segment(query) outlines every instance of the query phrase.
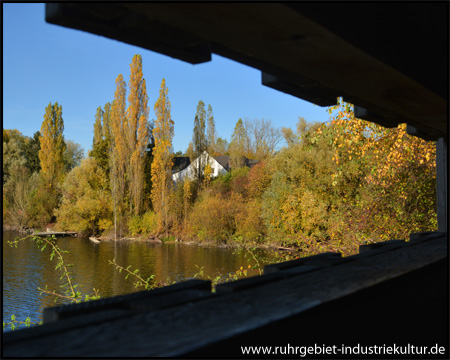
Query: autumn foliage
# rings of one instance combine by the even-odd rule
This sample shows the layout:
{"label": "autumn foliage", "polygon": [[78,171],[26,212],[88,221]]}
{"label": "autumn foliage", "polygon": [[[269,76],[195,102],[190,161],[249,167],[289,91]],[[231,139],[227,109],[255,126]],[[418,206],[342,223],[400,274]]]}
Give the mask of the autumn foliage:
{"label": "autumn foliage", "polygon": [[333,139],[333,160],[338,167],[333,175],[333,183],[342,195],[342,207],[349,216],[340,219],[340,224],[334,224],[335,236],[342,237],[347,233],[350,240],[357,241],[366,240],[371,241],[398,238],[408,239],[409,233],[436,229],[435,142],[429,142],[406,133],[406,124],[401,124],[397,127],[389,129],[376,124],[355,118],[352,105],[339,100],[337,105],[329,110],[334,113],[329,125],[332,129]]}
{"label": "autumn foliage", "polygon": [[163,228],[167,235],[169,221],[170,201],[172,159],[172,139],[174,135],[174,124],[170,114],[171,107],[168,95],[168,90],[165,84],[165,79],[162,79],[159,97],[154,106],[155,112],[157,117],[153,131],[153,135],[155,140],[155,146],[153,150],[153,159],[151,171],[153,185],[151,195],[153,207],[158,215],[158,229],[160,232]]}
{"label": "autumn foliage", "polygon": [[241,240],[252,243],[276,244],[296,247],[305,253],[317,253],[325,251],[338,251],[348,254],[356,252],[360,244],[392,239],[408,239],[411,232],[436,230],[435,177],[435,144],[407,134],[404,123],[392,130],[354,117],[353,106],[339,99],[337,105],[329,109],[331,117],[327,124],[308,124],[303,118],[299,119],[296,132],[284,131],[289,145],[267,160],[249,169],[245,167],[213,180],[210,186],[202,191],[194,203],[189,217],[191,226],[186,234],[197,239],[231,243]]}
{"label": "autumn foliage", "polygon": [[[335,250],[347,254],[356,252],[360,244],[392,239],[408,239],[410,233],[436,230],[436,144],[407,134],[405,123],[389,129],[354,117],[353,105],[338,99],[337,104],[329,108],[330,120],[326,123],[309,123],[300,117],[295,130],[289,128],[275,129],[269,120],[237,120],[230,142],[217,136],[211,104],[206,111],[204,101],[199,101],[194,118],[193,139],[183,156],[194,158],[207,149],[210,156],[230,155],[231,171],[214,179],[212,166],[200,165],[195,179],[185,179],[176,184],[172,180],[174,123],[166,83],[162,78],[159,95],[154,105],[155,122],[149,121],[148,99],[140,55],[135,55],[130,66],[129,92],[122,75],[117,76],[113,102],[97,109],[94,118],[94,138],[89,157],[81,162],[80,151],[76,144],[64,140],[63,132],[62,107],[57,103],[47,105],[40,133],[32,139],[24,137],[16,130],[3,130],[3,221],[18,227],[45,224],[54,216],[60,229],[118,237],[155,236],[221,244],[247,244],[284,246],[299,249],[304,255]],[[286,144],[280,148],[279,143],[283,136]],[[250,168],[248,159],[254,160]]]}

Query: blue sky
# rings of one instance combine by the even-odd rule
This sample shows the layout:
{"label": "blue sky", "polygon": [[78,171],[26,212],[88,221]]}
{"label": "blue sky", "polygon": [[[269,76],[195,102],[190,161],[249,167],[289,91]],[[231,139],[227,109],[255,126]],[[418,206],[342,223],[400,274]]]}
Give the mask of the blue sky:
{"label": "blue sky", "polygon": [[130,59],[136,54],[142,54],[144,76],[147,82],[147,92],[149,97],[150,119],[155,119],[153,108],[158,96],[162,78],[166,79],[172,110],[171,114],[175,124],[174,151],[185,151],[192,138],[193,123],[198,101],[203,100],[206,105],[211,104],[219,136],[229,141],[237,120],[258,118],[270,119],[275,127],[295,127],[299,115],[311,122],[317,121],[324,122],[329,119],[326,109],[294,97],[261,85],[261,74],[258,70],[216,55],[207,63],[194,65],[137,47],[99,36],[46,23],[44,4],[2,4],[3,10],[3,129],[15,128],[27,136],[32,136],[35,131],[40,130],[46,105],[57,102],[63,106],[64,134],[65,138],[79,143],[86,152],[92,147],[93,127],[96,109],[114,99],[115,79],[121,72],[128,84]]}

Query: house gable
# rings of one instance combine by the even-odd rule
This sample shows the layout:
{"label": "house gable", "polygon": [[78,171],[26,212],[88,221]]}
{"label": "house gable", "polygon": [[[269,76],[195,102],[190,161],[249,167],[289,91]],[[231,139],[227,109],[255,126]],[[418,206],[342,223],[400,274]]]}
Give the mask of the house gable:
{"label": "house gable", "polygon": [[[214,157],[205,151],[191,163],[189,157],[174,157],[174,164],[172,168],[172,178],[175,183],[181,181],[187,178],[191,180],[195,179],[196,170],[200,162],[204,164],[209,163],[212,170],[212,177],[216,177],[231,171],[230,160],[230,155],[222,155]],[[252,167],[260,161],[249,159],[245,157],[245,166]]]}
{"label": "house gable", "polygon": [[220,155],[213,158],[226,170],[229,171],[230,169],[230,156],[228,155]]}

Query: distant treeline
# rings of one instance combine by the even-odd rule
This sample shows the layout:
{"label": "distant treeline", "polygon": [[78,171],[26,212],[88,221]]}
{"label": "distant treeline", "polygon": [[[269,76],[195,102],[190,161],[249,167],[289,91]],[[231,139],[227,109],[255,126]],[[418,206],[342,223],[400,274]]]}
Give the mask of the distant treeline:
{"label": "distant treeline", "polygon": [[[59,229],[112,237],[175,237],[185,240],[204,241],[220,244],[245,243],[255,245],[278,245],[296,247],[308,253],[327,251],[353,252],[359,244],[395,238],[406,239],[410,232],[436,230],[435,144],[406,134],[405,124],[389,129],[354,117],[353,106],[338,99],[337,105],[329,108],[330,119],[329,123],[308,123],[301,117],[295,130],[289,128],[275,129],[268,120],[238,120],[230,142],[217,136],[212,106],[199,101],[194,119],[192,142],[183,154],[192,160],[206,150],[212,156],[231,155],[231,172],[213,179],[207,165],[199,170],[195,179],[174,184],[171,177],[173,153],[174,122],[170,114],[171,106],[164,78],[154,109],[156,120],[150,122],[146,85],[142,73],[142,59],[136,54],[132,60],[127,102],[126,85],[121,74],[117,77],[114,101],[98,108],[95,115],[93,145],[86,160],[79,145],[63,138],[62,106],[56,103],[47,105],[41,130],[29,139],[15,130],[3,130],[3,223],[16,228],[27,227],[42,228],[53,221]],[[244,157],[260,161],[250,169],[245,166]],[[279,147],[284,137],[285,147]]]}

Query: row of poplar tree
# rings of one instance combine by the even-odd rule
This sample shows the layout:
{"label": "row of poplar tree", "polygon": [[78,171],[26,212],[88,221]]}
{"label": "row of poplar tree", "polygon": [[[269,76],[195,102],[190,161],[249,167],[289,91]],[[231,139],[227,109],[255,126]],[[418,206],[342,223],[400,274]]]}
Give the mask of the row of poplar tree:
{"label": "row of poplar tree", "polygon": [[[232,171],[213,180],[203,172],[195,180],[173,185],[171,174],[173,155],[172,143],[174,129],[167,87],[163,78],[154,110],[157,119],[150,121],[145,79],[142,74],[142,58],[136,54],[132,59],[128,95],[127,86],[122,75],[117,76],[114,100],[98,108],[95,116],[93,145],[88,157],[82,161],[78,145],[63,138],[62,106],[56,103],[47,107],[41,129],[33,138],[26,138],[15,130],[3,130],[3,221],[17,227],[42,227],[56,219],[58,229],[90,234],[102,234],[109,237],[171,235],[185,239],[226,243],[245,241],[249,243],[271,243],[298,247],[306,252],[335,251],[352,252],[361,243],[393,238],[407,238],[409,233],[436,229],[435,144],[406,134],[406,124],[390,129],[355,118],[352,105],[338,99],[337,105],[329,108],[330,122],[310,124],[300,117],[296,131],[289,128],[275,129],[268,120],[238,120],[229,143],[217,136],[212,108],[200,101],[195,115],[192,140],[184,155],[193,159],[206,150],[211,156],[230,154]],[[244,157],[258,160],[259,164],[250,169],[242,165]],[[278,148],[282,137],[288,146]]]}
{"label": "row of poplar tree", "polygon": [[[83,215],[78,217],[80,224],[74,224],[71,215],[73,206],[78,207],[71,199],[63,197],[61,208],[57,212],[59,216],[59,225],[63,227],[75,226],[93,232],[97,232],[114,229],[113,233],[115,238],[124,236],[128,231],[128,223],[131,217],[140,216],[151,208],[162,216],[167,212],[167,198],[171,180],[172,159],[173,155],[172,141],[174,134],[174,123],[171,117],[171,107],[165,82],[162,78],[159,96],[154,106],[156,120],[150,122],[147,89],[142,70],[142,57],[135,54],[130,65],[130,78],[127,98],[127,86],[121,73],[116,80],[116,88],[113,102],[98,108],[95,116],[93,145],[85,166],[90,168],[90,174],[96,174],[97,183],[91,180],[90,184],[96,183],[98,186],[91,187],[91,197],[94,201],[89,223],[84,220],[90,216],[85,212],[89,208],[84,201]],[[85,196],[77,196],[79,200]]]}
{"label": "row of poplar tree", "polygon": [[93,231],[106,230],[114,223],[115,235],[121,236],[125,232],[127,217],[141,214],[144,206],[149,207],[149,203],[144,201],[144,196],[151,192],[151,179],[145,179],[153,159],[152,177],[155,189],[152,193],[154,205],[158,206],[158,191],[165,192],[162,188],[167,181],[167,174],[170,167],[171,143],[173,135],[173,122],[170,118],[170,106],[164,79],[161,85],[160,97],[155,105],[157,119],[154,125],[149,121],[148,99],[145,80],[142,73],[142,57],[136,54],[132,59],[127,108],[126,84],[122,75],[117,76],[114,100],[96,111],[93,146],[88,158],[83,160],[83,151],[79,145],[63,138],[64,124],[61,105],[57,103],[47,105],[40,132],[36,132],[33,138],[26,137],[16,130],[3,130],[3,222],[13,228],[42,228],[58,219],[58,227]]}
{"label": "row of poplar tree", "polygon": [[[32,138],[25,137],[16,130],[3,130],[3,222],[14,228],[42,228],[57,220],[57,226],[62,230],[75,230],[88,233],[108,232],[109,236],[120,237],[126,235],[133,220],[148,212],[155,215],[157,230],[168,229],[170,208],[174,206],[173,199],[174,190],[171,177],[173,150],[174,123],[171,117],[171,106],[164,78],[154,108],[156,119],[150,121],[146,82],[143,76],[141,55],[135,55],[130,65],[130,77],[127,97],[127,85],[121,74],[116,78],[114,100],[97,109],[95,116],[93,144],[87,159],[83,159],[83,150],[80,145],[64,138],[64,124],[61,105],[57,103],[47,105],[40,132],[36,132]],[[217,136],[212,107],[200,100],[195,113],[192,139],[184,155],[190,157],[191,161],[206,150],[212,156],[230,154],[232,166],[237,169],[242,166],[244,156],[263,160],[273,153],[281,138],[280,131],[272,128],[269,120],[238,120],[230,142]],[[199,170],[196,191],[200,190],[204,172]]]}

